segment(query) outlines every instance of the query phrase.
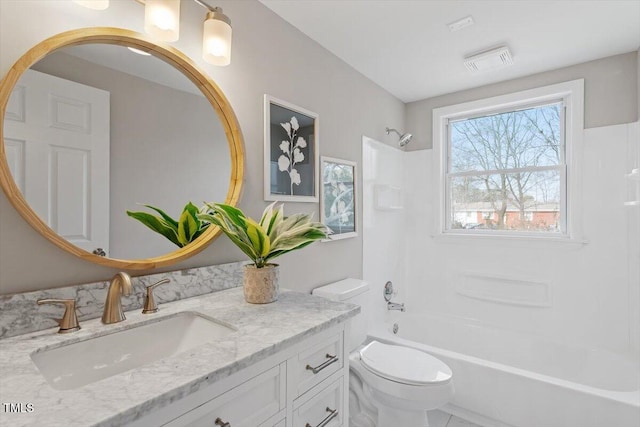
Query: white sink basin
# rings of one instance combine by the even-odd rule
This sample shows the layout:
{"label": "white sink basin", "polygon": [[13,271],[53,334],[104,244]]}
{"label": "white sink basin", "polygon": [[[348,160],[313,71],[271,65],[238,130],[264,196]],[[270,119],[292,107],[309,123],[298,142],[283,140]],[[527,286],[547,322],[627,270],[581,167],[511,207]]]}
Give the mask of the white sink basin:
{"label": "white sink basin", "polygon": [[74,389],[161,359],[181,353],[206,343],[218,340],[234,332],[235,328],[221,324],[195,313],[184,312],[164,319],[125,330],[52,349],[33,353],[31,357],[36,366],[52,387],[59,390]]}

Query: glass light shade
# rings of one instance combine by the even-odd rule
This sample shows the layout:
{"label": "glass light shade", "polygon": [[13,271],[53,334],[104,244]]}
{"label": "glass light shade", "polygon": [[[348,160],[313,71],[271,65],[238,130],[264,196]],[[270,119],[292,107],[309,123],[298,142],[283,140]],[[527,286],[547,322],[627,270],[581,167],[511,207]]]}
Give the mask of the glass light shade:
{"label": "glass light shade", "polygon": [[226,22],[215,17],[215,14],[209,14],[204,23],[203,38],[203,57],[205,61],[211,64],[219,66],[225,66],[230,64],[232,33],[232,27]]}
{"label": "glass light shade", "polygon": [[72,0],[76,3],[87,8],[95,10],[104,10],[108,8],[109,4],[109,0]]}
{"label": "glass light shade", "polygon": [[146,33],[161,41],[172,42],[177,41],[179,37],[180,5],[180,0],[145,0],[145,22],[144,27]]}

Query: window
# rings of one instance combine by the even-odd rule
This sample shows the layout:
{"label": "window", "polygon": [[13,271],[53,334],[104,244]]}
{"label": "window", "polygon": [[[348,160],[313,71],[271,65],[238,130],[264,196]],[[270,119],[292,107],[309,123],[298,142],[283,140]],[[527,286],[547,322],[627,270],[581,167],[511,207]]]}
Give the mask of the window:
{"label": "window", "polygon": [[489,99],[434,110],[434,147],[439,163],[437,180],[440,184],[440,212],[438,225],[440,234],[533,236],[549,237],[575,237],[578,231],[577,219],[571,216],[577,208],[578,165],[575,161],[579,137],[582,131],[582,80],[579,80]]}
{"label": "window", "polygon": [[566,182],[564,133],[561,125],[564,121],[563,101],[550,104],[479,116],[448,120],[447,145],[448,157],[446,179],[448,229],[466,229],[468,223],[457,220],[460,212],[478,212],[477,218],[471,218],[471,223],[478,223],[482,212],[481,228],[502,230],[561,233],[566,229],[560,215],[565,205],[561,183]]}

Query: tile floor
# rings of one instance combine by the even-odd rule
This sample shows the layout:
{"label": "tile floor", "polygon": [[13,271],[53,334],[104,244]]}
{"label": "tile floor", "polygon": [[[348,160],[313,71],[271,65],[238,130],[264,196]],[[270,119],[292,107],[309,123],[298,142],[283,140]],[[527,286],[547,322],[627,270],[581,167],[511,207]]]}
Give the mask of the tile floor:
{"label": "tile floor", "polygon": [[483,427],[449,414],[438,410],[428,412],[429,427]]}

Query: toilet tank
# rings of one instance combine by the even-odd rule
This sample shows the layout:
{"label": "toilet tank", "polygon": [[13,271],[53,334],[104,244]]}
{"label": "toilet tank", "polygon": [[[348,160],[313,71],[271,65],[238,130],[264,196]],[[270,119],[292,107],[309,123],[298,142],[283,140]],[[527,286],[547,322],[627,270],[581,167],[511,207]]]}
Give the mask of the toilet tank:
{"label": "toilet tank", "polygon": [[355,304],[361,306],[361,312],[351,319],[350,326],[348,330],[347,343],[350,352],[354,350],[365,341],[367,334],[367,330],[369,318],[369,308],[370,288],[367,282],[357,279],[348,278],[340,281],[316,288],[312,292],[313,295],[323,297],[331,300]]}

